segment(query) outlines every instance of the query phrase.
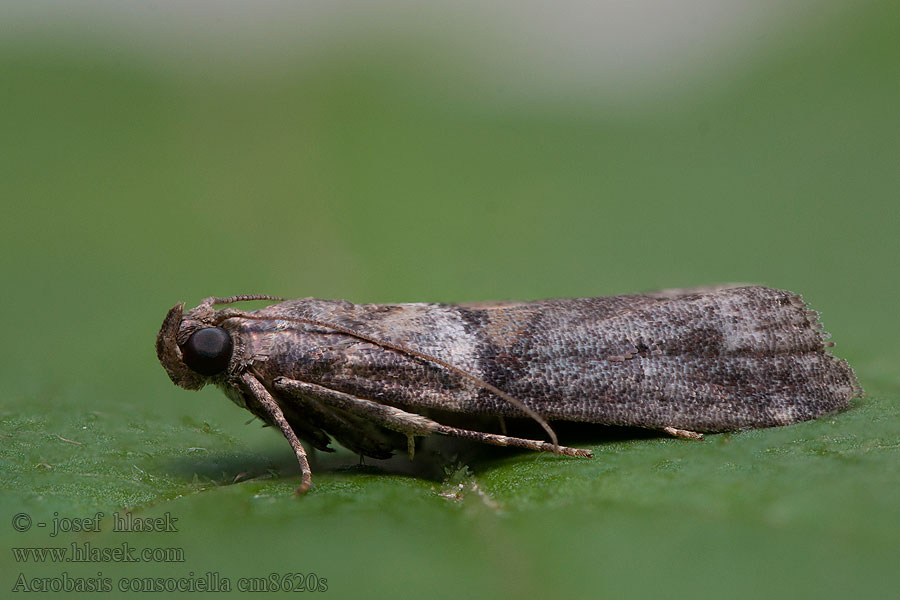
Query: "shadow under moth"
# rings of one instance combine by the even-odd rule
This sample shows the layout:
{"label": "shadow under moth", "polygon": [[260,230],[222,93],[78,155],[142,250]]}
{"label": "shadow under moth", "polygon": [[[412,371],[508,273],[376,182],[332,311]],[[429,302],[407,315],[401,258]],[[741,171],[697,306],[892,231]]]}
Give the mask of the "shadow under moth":
{"label": "shadow under moth", "polygon": [[[849,364],[826,351],[832,344],[818,322],[818,314],[791,292],[757,286],[724,286],[607,297],[468,304],[413,303],[382,305],[310,298],[284,301],[251,312],[215,306],[250,300],[283,300],[261,294],[206,299],[186,313],[182,302],[168,311],[156,341],[158,358],[174,383],[191,391],[213,382],[234,402],[281,431],[293,449],[301,468],[301,494],[311,486],[311,472],[301,439],[317,449],[328,450],[332,438],[357,454],[384,459],[400,448],[413,454],[415,437],[437,434],[481,442],[591,458],[591,451],[561,446],[549,422],[557,420],[652,428],[680,437],[701,438],[701,433],[792,424],[846,408],[862,391]],[[448,426],[428,418],[431,410],[495,417],[530,417],[543,427],[550,441],[533,440]]]}

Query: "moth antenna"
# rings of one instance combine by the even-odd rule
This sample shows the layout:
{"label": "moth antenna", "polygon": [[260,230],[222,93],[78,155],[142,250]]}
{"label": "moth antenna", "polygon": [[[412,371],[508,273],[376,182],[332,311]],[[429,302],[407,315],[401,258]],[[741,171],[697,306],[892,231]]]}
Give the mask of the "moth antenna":
{"label": "moth antenna", "polygon": [[208,298],[203,301],[203,304],[208,304],[209,306],[213,306],[217,304],[228,304],[245,301],[262,300],[284,301],[284,298],[261,294],[248,294],[246,295],[238,295],[227,297],[214,297]]}
{"label": "moth antenna", "polygon": [[[557,436],[545,419],[532,409],[506,392],[466,371],[438,357],[398,344],[376,338],[350,328],[320,320],[297,317],[271,317],[255,315],[236,310],[223,310],[218,313],[216,321],[220,322],[232,318],[242,318],[250,320],[269,321],[277,320],[301,323],[331,329],[394,351],[418,358],[441,366],[471,381],[480,387],[496,395],[520,410],[540,425],[548,434],[553,444],[555,453],[559,453],[559,446]],[[255,296],[251,299],[275,299],[277,298]]]}

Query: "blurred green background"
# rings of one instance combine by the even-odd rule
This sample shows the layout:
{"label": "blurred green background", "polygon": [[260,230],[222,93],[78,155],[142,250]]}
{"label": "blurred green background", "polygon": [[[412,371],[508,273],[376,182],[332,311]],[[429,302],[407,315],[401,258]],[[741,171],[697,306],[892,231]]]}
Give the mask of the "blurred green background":
{"label": "blurred green background", "polygon": [[[266,577],[270,573],[315,573],[337,597],[746,597],[896,597],[900,578],[900,352],[896,344],[900,195],[900,10],[895,2],[793,3],[750,10],[751,3],[640,3],[645,13],[626,13],[625,3],[569,4],[546,14],[532,3],[478,7],[395,3],[328,13],[321,4],[264,3],[261,13],[203,2],[193,12],[165,4],[157,11],[52,2],[4,5],[0,21],[0,262],[4,319],[0,361],[0,562],[5,590],[24,577],[95,576],[122,577]],[[437,446],[410,462],[404,457],[362,465],[346,450],[317,460],[312,491],[301,500],[291,495],[299,476],[289,446],[212,388],[193,394],[172,386],[157,362],[152,343],[165,312],[177,301],[243,293],[342,298],[357,302],[460,301],[586,296],[734,281],[755,282],[798,291],[817,309],[869,394],[846,413],[793,427],[710,436],[700,444],[604,428],[576,432],[578,445],[594,449],[594,461],[481,448]],[[17,563],[10,548],[73,544],[183,547],[184,563]],[[102,533],[15,532],[10,523],[16,512],[49,523],[53,516],[86,517],[105,514]],[[127,508],[139,516],[178,517],[178,533],[113,533],[109,514]]]}

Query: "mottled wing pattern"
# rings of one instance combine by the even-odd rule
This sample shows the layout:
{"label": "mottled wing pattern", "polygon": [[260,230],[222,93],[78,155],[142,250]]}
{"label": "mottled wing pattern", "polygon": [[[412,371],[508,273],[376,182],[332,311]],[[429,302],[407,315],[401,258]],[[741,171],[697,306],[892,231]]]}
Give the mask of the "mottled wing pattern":
{"label": "mottled wing pattern", "polygon": [[[505,302],[464,305],[432,304],[355,305],[344,301],[302,300],[286,302],[263,310],[266,315],[303,315],[337,324],[442,359],[507,392],[546,418],[659,428],[670,427],[700,431],[717,431],[790,424],[844,408],[861,391],[847,362],[831,356],[816,316],[795,293],[757,286],[669,290],[648,294],[525,302]],[[378,401],[412,409],[437,408],[464,413],[521,416],[521,412],[505,400],[436,365],[342,335],[328,335],[326,327],[309,344],[297,342],[297,338],[276,338],[271,365],[257,369],[264,379],[278,373]],[[248,328],[273,331],[272,323],[247,324]],[[299,347],[304,347],[302,358],[295,358]]]}
{"label": "mottled wing pattern", "polygon": [[[466,319],[485,333],[479,353],[484,377],[550,418],[649,427],[673,427],[702,431],[717,431],[787,424],[810,419],[847,407],[850,399],[861,392],[848,363],[830,355],[815,312],[808,309],[799,296],[785,291],[754,286],[705,290],[677,290],[645,295],[546,301],[508,307],[464,309]],[[500,404],[488,397],[481,398],[501,410]]]}

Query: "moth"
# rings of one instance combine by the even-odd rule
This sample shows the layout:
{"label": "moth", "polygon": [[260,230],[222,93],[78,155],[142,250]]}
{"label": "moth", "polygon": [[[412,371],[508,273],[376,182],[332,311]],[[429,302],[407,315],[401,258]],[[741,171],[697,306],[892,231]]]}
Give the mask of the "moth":
{"label": "moth", "polygon": [[[232,401],[280,430],[291,446],[301,467],[300,493],[310,488],[311,472],[301,439],[317,449],[329,450],[332,439],[360,455],[383,459],[405,447],[412,457],[415,437],[434,435],[452,436],[486,443],[590,458],[592,452],[560,445],[550,423],[556,420],[651,428],[679,437],[701,438],[703,433],[792,424],[844,409],[862,391],[849,364],[829,354],[830,341],[818,321],[818,314],[791,292],[759,286],[725,286],[606,297],[467,304],[412,303],[400,304],[363,304],[311,298],[287,300],[266,295],[210,297],[186,313],[182,302],[167,313],[156,341],[157,356],[174,384],[195,391],[210,383],[217,385]],[[427,416],[435,410],[472,416],[529,417],[542,425],[550,441],[533,440],[445,425]],[[248,311],[216,306],[251,300],[279,302],[261,309]]]}

